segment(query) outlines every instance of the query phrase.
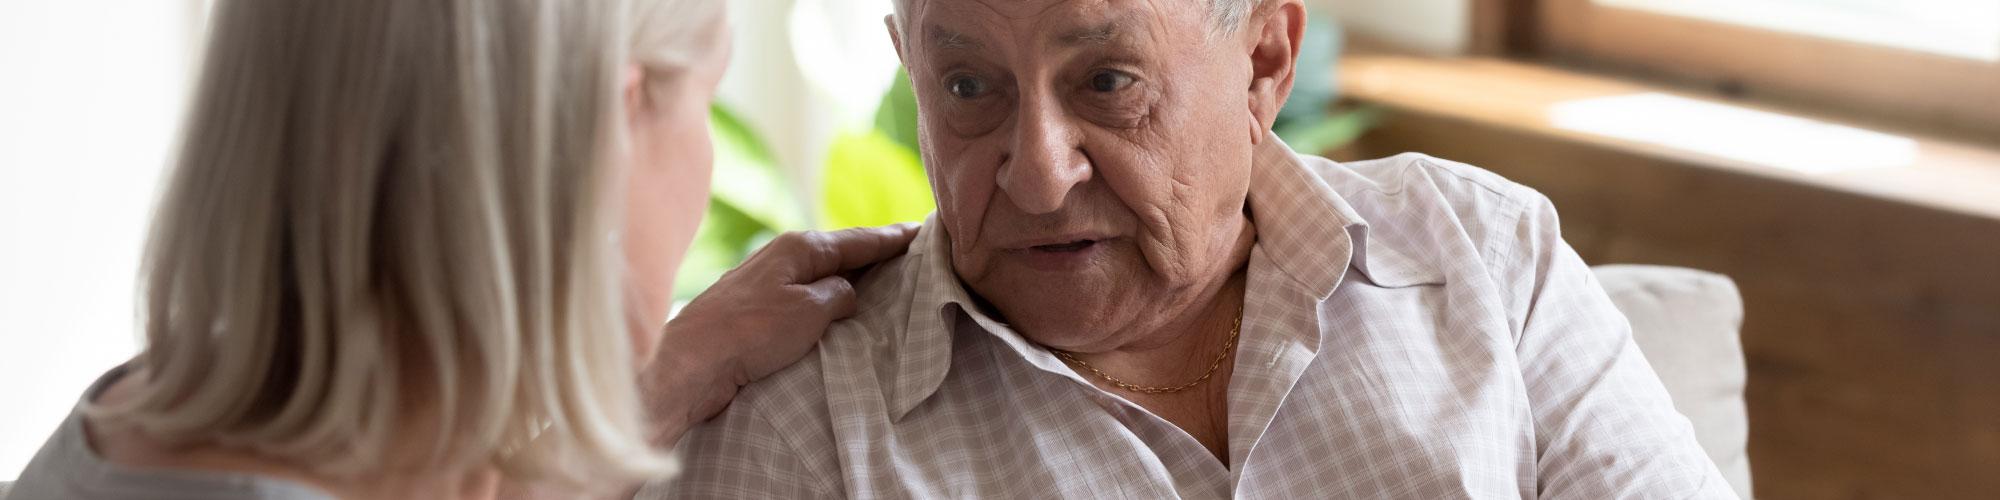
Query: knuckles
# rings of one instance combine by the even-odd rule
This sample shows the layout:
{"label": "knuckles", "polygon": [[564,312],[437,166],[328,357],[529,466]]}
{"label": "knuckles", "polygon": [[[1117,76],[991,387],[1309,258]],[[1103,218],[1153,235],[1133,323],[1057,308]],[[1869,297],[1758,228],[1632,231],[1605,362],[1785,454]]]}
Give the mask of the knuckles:
{"label": "knuckles", "polygon": [[777,249],[793,258],[806,257],[815,257],[828,251],[831,247],[831,239],[828,234],[820,231],[804,230],[806,231],[789,231],[781,234],[770,243]]}

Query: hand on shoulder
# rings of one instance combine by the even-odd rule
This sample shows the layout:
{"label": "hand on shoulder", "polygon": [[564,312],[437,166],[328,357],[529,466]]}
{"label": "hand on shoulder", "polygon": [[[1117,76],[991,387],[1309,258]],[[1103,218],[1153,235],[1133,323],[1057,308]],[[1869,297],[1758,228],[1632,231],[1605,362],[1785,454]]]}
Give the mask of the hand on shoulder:
{"label": "hand on shoulder", "polygon": [[903,254],[918,230],[916,223],[887,226],[824,232],[814,231],[785,233],[750,256],[742,265],[724,274],[716,284],[690,302],[666,327],[650,362],[642,368],[640,385],[654,418],[661,420],[654,444],[670,447],[684,430],[721,412],[740,388],[787,367],[805,355],[821,337],[829,324],[856,313],[855,289],[845,274]]}

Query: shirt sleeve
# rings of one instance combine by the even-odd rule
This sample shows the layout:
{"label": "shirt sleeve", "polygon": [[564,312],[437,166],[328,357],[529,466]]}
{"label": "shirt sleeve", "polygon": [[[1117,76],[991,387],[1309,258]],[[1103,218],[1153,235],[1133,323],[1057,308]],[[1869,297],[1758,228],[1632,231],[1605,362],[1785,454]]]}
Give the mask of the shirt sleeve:
{"label": "shirt sleeve", "polygon": [[760,499],[773,498],[804,499],[838,498],[829,485],[813,473],[778,429],[751,406],[739,404],[725,411],[715,419],[688,432],[678,446],[682,469],[674,477],[648,483],[634,496],[635,500],[752,498]]}
{"label": "shirt sleeve", "polygon": [[1516,348],[1534,420],[1539,499],[1629,499],[1737,498],[1723,476],[1699,446],[1690,422],[1675,409],[1664,387],[1632,339],[1630,326],[1577,253],[1561,237],[1555,208],[1544,196],[1528,191],[1515,233],[1504,239],[1515,243],[1513,250],[1500,253],[1498,277],[1510,287],[1511,310],[1519,327]]}

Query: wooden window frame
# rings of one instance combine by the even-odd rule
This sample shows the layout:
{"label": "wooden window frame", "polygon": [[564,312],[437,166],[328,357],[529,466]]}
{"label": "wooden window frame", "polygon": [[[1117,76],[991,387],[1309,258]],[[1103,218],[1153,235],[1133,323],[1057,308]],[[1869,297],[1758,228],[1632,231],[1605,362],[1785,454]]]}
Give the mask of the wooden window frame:
{"label": "wooden window frame", "polygon": [[1527,56],[1569,66],[1631,74],[1715,90],[1722,94],[1820,110],[1861,122],[2000,145],[2000,64],[1601,5],[1588,0],[1474,0],[1473,51],[1482,53]]}

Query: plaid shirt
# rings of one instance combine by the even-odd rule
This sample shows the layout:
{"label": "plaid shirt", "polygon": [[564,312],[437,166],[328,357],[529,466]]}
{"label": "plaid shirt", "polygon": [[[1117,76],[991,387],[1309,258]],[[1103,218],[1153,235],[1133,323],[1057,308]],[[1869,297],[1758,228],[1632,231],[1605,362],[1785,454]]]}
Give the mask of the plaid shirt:
{"label": "plaid shirt", "polygon": [[1258,235],[1251,254],[1239,349],[1228,388],[1227,464],[1176,426],[1115,394],[1098,389],[1045,349],[980,311],[950,269],[949,244],[935,221],[926,225],[906,256],[880,266],[860,283],[862,313],[831,328],[814,356],[744,390],[723,414],[683,437],[684,470],[677,478],[648,485],[639,498],[915,498],[1736,498],[1630,338],[1628,324],[1559,234],[1555,210],[1542,195],[1480,169],[1415,154],[1348,164],[1297,155],[1275,139],[1258,148],[1249,201]]}

